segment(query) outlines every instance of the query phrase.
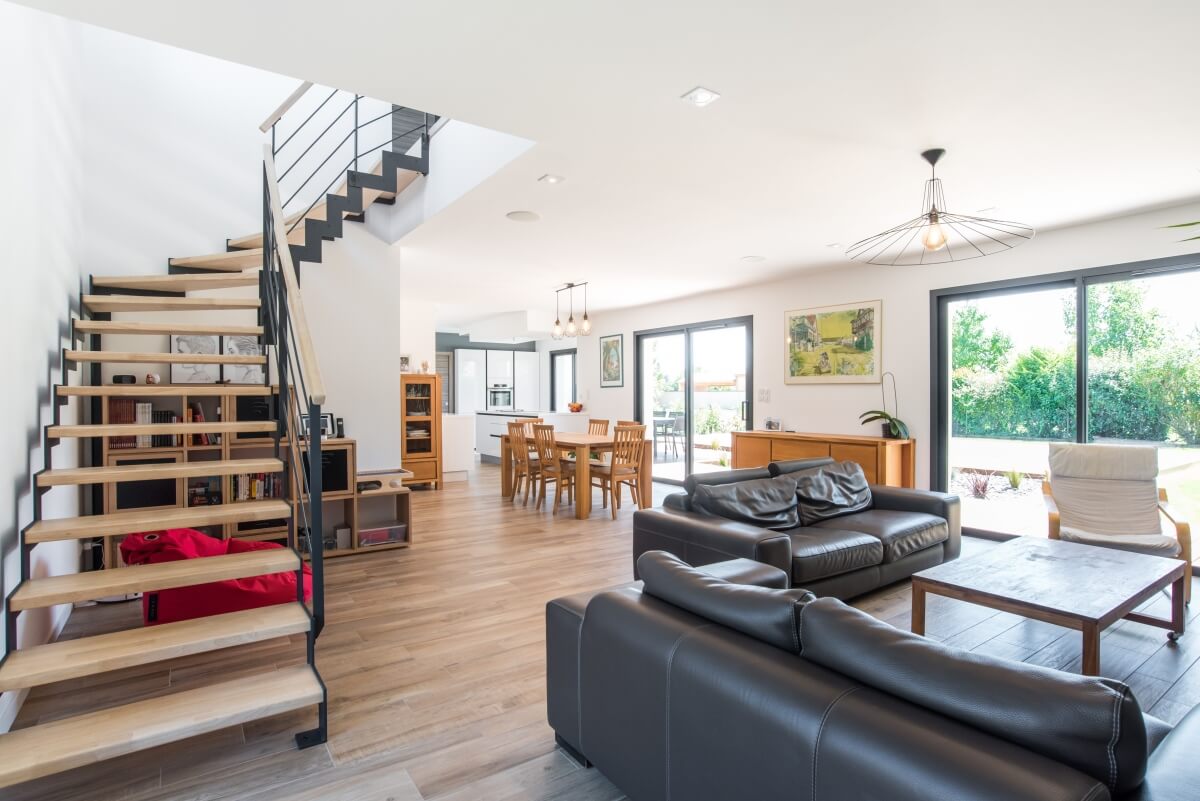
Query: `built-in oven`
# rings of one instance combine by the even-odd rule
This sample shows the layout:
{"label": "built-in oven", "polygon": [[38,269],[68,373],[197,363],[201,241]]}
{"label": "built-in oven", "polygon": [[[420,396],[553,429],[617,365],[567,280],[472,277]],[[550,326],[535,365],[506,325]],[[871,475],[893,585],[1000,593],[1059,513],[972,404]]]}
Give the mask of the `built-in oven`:
{"label": "built-in oven", "polygon": [[487,408],[491,410],[511,410],[513,407],[513,390],[510,384],[493,384],[488,387],[487,396]]}

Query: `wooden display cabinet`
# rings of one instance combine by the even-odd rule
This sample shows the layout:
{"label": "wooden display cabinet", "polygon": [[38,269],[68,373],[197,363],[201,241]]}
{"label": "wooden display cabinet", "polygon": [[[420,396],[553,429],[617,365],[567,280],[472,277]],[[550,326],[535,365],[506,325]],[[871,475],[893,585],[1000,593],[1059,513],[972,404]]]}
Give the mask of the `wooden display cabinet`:
{"label": "wooden display cabinet", "polygon": [[442,389],[440,376],[433,374],[401,374],[401,460],[404,470],[411,472],[413,476],[404,482],[408,484],[427,484],[440,489],[442,476],[442,433],[441,429]]}

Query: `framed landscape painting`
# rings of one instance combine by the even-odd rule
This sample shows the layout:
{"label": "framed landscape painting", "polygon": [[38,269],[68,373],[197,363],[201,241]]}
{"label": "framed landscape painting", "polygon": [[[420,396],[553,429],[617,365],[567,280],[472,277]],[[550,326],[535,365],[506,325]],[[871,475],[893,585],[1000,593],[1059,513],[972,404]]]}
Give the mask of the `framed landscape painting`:
{"label": "framed landscape painting", "polygon": [[599,337],[600,353],[601,387],[623,387],[623,334],[613,335]]}
{"label": "framed landscape painting", "polygon": [[790,311],[786,312],[786,365],[785,384],[818,383],[876,383],[880,382],[881,348],[881,300],[854,303]]}

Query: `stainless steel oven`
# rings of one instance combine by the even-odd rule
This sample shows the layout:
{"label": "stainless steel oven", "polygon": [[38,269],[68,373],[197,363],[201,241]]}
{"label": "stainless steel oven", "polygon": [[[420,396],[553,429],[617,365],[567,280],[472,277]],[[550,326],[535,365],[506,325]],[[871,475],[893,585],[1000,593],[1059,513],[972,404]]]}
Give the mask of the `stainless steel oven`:
{"label": "stainless steel oven", "polygon": [[513,407],[513,390],[510,384],[493,384],[488,387],[487,396],[487,408],[491,410],[511,410]]}

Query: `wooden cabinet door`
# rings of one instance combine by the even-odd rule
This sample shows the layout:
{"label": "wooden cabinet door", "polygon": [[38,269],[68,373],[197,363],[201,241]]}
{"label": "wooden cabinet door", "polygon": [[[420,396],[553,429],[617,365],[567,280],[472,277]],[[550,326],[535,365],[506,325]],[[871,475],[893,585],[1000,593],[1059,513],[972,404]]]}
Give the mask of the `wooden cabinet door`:
{"label": "wooden cabinet door", "polygon": [[736,432],[733,436],[733,468],[739,468],[760,467],[765,466],[770,462],[771,446],[772,440],[760,437],[740,436]]}
{"label": "wooden cabinet door", "polygon": [[872,484],[880,483],[879,479],[878,458],[878,447],[874,445],[869,445],[834,443],[830,445],[830,456],[839,461],[852,461],[858,463],[862,468],[868,482]]}
{"label": "wooden cabinet door", "polygon": [[771,459],[774,461],[826,457],[830,456],[830,446],[828,442],[785,439],[780,438],[771,440]]}

